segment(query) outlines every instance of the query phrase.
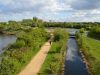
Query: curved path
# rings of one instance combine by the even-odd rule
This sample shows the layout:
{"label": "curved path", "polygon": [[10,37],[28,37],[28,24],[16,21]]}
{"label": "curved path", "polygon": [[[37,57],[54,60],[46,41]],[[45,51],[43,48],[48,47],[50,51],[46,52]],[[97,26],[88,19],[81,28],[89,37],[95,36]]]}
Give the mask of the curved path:
{"label": "curved path", "polygon": [[37,75],[37,74],[39,71],[46,57],[49,50],[51,46],[50,46],[49,42],[46,42],[41,48],[41,49],[37,54],[35,57],[33,57],[29,64],[25,67],[26,68],[22,70],[18,75]]}

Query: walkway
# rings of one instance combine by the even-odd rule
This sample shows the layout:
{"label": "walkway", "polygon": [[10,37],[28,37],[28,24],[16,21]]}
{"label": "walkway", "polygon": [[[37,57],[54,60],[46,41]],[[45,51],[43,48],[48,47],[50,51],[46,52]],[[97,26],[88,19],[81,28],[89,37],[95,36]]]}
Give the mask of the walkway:
{"label": "walkway", "polygon": [[37,75],[37,74],[39,71],[46,57],[49,50],[51,46],[50,46],[49,42],[46,42],[41,48],[41,49],[37,54],[35,57],[33,57],[29,64],[25,67],[26,68],[22,70],[18,75]]}

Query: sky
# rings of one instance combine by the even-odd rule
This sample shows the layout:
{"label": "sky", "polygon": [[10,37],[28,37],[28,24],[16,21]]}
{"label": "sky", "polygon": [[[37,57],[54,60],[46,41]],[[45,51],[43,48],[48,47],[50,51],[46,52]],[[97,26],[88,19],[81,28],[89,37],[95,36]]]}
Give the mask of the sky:
{"label": "sky", "polygon": [[37,17],[46,21],[52,20],[53,21],[58,21],[75,22],[100,22],[100,0],[0,0],[0,21],[5,21],[14,20],[18,21],[24,19],[32,18],[33,17]]}

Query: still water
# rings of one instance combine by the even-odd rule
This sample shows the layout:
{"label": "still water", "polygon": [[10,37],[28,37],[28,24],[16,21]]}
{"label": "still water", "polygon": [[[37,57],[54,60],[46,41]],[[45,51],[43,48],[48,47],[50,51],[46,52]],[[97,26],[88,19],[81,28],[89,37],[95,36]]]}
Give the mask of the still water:
{"label": "still water", "polygon": [[79,52],[78,46],[76,42],[75,38],[69,38],[68,42],[68,46],[66,58],[65,63],[65,68],[64,75],[88,75],[88,73],[85,65],[82,60],[81,56]]}
{"label": "still water", "polygon": [[12,35],[0,35],[0,53],[1,55],[4,51],[4,47],[5,48],[16,41],[17,37],[16,39],[16,36]]}

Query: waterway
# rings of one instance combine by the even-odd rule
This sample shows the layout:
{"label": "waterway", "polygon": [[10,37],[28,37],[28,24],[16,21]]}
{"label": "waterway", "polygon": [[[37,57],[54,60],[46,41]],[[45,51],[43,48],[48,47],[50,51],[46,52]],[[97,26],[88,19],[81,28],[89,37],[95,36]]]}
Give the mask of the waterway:
{"label": "waterway", "polygon": [[5,50],[5,48],[9,46],[9,45],[14,43],[16,40],[17,39],[16,36],[12,35],[0,35],[0,54],[2,54]]}

